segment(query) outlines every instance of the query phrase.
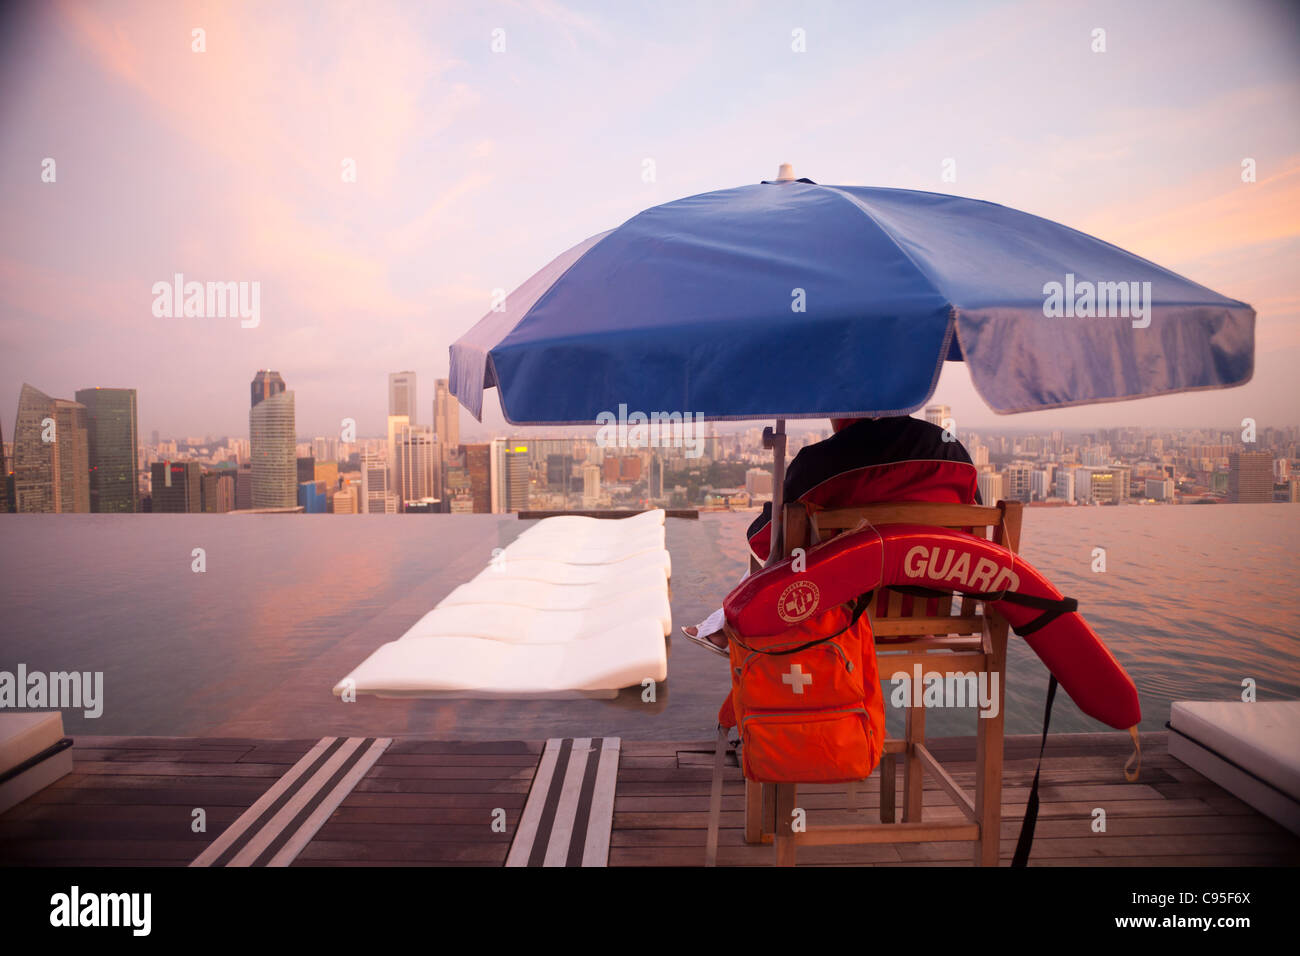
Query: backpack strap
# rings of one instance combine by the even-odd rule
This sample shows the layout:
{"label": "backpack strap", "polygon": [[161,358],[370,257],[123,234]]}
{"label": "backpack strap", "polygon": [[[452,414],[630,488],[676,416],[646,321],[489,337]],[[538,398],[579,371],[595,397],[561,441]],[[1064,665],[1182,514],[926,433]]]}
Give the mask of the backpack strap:
{"label": "backpack strap", "polygon": [[1044,754],[1051,714],[1058,682],[1054,674],[1049,681],[1046,700],[1039,757],[1029,795],[1025,814],[1013,858],[1012,867],[1026,867],[1031,850],[1039,808],[1039,788],[1041,765]]}
{"label": "backpack strap", "polygon": [[[1000,592],[977,593],[955,592],[963,598],[991,603],[1003,601],[1044,611],[1036,618],[1014,630],[1021,637],[1029,636],[1065,614],[1078,612],[1078,599],[1066,597],[1055,599],[1035,596],[1004,590]],[[945,592],[925,587],[906,585],[891,585],[890,589],[909,595],[930,598],[950,597],[953,592]]]}

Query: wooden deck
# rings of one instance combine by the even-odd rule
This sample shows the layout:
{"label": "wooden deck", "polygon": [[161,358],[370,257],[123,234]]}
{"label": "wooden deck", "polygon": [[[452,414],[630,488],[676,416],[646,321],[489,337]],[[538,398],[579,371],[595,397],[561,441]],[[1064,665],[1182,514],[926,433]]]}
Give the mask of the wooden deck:
{"label": "wooden deck", "polygon": [[[257,866],[276,858],[296,866],[435,865],[504,866],[528,804],[536,819],[522,831],[551,834],[572,828],[575,850],[551,856],[571,862],[582,859],[583,837],[600,847],[601,753],[613,752],[617,770],[607,862],[613,866],[700,865],[704,859],[713,742],[566,741],[546,759],[547,742],[470,743],[408,739],[323,746],[335,738],[294,740],[78,737],[73,773],[0,816],[0,865],[190,865],[235,825],[244,832],[216,863],[230,864],[240,852]],[[1050,741],[1041,790],[1042,805],[1031,865],[1176,866],[1293,865],[1300,863],[1300,840],[1167,754],[1165,733],[1143,735],[1142,780],[1128,785],[1120,772],[1130,745],[1125,734],[1060,735]],[[967,843],[801,848],[799,864],[969,865],[971,849]],[[1037,737],[1009,737],[1006,742],[1001,853],[1006,864],[1014,847],[1038,749]],[[731,759],[725,777],[719,865],[769,865],[774,850],[742,843],[743,780]],[[875,778],[856,792],[857,809],[850,811],[845,786],[802,787],[799,798],[812,824],[871,820],[879,811],[879,786]],[[972,784],[974,739],[932,740],[931,748],[961,784]],[[926,819],[954,819],[958,813],[945,793],[927,779]],[[1106,810],[1106,832],[1091,831],[1095,808]],[[206,831],[193,831],[196,808],[206,815]],[[545,849],[515,856],[536,863],[546,856]],[[576,807],[578,826],[561,818]],[[372,766],[361,758],[373,750],[378,755]]]}

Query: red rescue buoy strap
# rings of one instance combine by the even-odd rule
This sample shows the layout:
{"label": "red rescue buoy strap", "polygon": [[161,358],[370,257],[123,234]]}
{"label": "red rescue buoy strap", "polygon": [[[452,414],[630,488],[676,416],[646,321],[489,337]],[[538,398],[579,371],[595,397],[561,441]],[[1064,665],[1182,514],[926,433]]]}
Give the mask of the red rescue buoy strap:
{"label": "red rescue buoy strap", "polygon": [[869,606],[874,591],[869,591],[860,595],[849,606],[852,612],[851,619],[847,625],[834,633],[792,648],[779,650],[755,648],[743,641],[737,632],[724,622],[724,632],[728,638],[739,646],[751,652],[776,656],[794,654],[840,637],[854,626]]}

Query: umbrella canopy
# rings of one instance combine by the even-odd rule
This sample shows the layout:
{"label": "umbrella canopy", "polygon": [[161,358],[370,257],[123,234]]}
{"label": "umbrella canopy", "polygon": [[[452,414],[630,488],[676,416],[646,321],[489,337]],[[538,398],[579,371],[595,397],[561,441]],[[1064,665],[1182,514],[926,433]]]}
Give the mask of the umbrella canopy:
{"label": "umbrella canopy", "polygon": [[912,190],[820,185],[805,179],[762,183],[698,195],[654,207],[568,250],[536,274],[451,346],[450,390],[481,421],[484,389],[497,386],[505,418],[513,424],[590,424],[622,404],[634,411],[691,413],[718,420],[904,414],[920,409],[932,395],[944,360],[965,360],[978,393],[999,414],[1242,385],[1253,373],[1254,310],[1094,237],[1041,218],[988,202]]}

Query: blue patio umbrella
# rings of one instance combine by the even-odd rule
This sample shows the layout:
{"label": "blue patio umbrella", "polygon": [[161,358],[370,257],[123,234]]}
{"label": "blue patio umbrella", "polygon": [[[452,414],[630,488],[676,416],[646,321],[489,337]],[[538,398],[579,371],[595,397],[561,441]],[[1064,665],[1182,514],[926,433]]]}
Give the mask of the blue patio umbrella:
{"label": "blue patio umbrella", "polygon": [[913,190],[823,185],[794,177],[784,165],[778,180],[696,195],[647,209],[623,224],[568,249],[512,293],[450,347],[450,391],[481,421],[484,389],[496,386],[505,418],[514,425],[596,424],[602,415],[676,413],[712,420],[776,418],[773,514],[781,513],[785,418],[899,415],[922,408],[934,392],[944,360],[966,362],[977,392],[998,414],[1122,400],[1244,384],[1253,374],[1254,309],[1101,240],[1051,221],[989,202]]}
{"label": "blue patio umbrella", "polygon": [[922,407],[934,392],[944,360],[965,361],[979,395],[1001,414],[1241,385],[1253,375],[1254,310],[1115,246],[1057,223],[989,202],[912,190],[826,185],[790,179],[710,192],[656,206],[569,249],[505,298],[450,348],[450,391],[481,421],[484,389],[496,386],[505,418],[513,424],[595,424],[599,413],[627,409],[702,414],[707,420],[907,414]]}

